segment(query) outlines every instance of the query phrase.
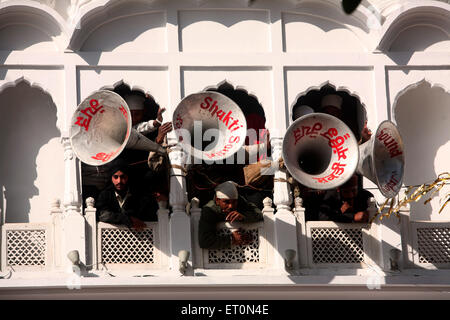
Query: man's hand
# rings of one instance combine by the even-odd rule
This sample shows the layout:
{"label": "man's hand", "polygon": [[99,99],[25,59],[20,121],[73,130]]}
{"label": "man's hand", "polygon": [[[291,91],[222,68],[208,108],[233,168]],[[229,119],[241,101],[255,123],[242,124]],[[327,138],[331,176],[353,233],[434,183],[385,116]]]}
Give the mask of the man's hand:
{"label": "man's hand", "polygon": [[155,140],[155,142],[159,144],[163,143],[164,139],[168,132],[172,131],[173,127],[171,122],[167,122],[163,124],[158,128],[158,134]]}
{"label": "man's hand", "polygon": [[159,108],[157,113],[156,120],[158,120],[159,121],[154,121],[153,123],[154,127],[159,128],[157,127],[161,126],[163,120],[162,113],[164,113],[166,109],[167,108]]}
{"label": "man's hand", "polygon": [[145,227],[146,229],[146,223],[141,220],[137,218],[131,216],[130,219],[132,223],[132,228],[136,229],[138,231],[142,231]]}
{"label": "man's hand", "polygon": [[356,213],[355,213],[354,217],[354,221],[357,222],[368,222],[368,218],[369,218],[368,212],[364,211],[360,211]]}
{"label": "man's hand", "polygon": [[370,140],[372,134],[371,130],[367,127],[367,121],[366,121],[362,130],[361,135],[361,143],[363,143],[369,140]]}
{"label": "man's hand", "polygon": [[157,202],[164,201],[168,201],[168,199],[167,195],[163,194],[159,192],[154,192],[153,195],[155,198]]}
{"label": "man's hand", "polygon": [[228,213],[225,219],[226,221],[233,222],[237,220],[238,221],[242,221],[244,218],[244,216],[238,212],[236,211],[230,211],[232,212]]}
{"label": "man's hand", "polygon": [[240,231],[233,231],[232,234],[232,245],[245,245],[250,244],[252,240],[250,234],[246,233],[243,233],[243,232],[239,230]]}
{"label": "man's hand", "polygon": [[351,208],[351,205],[346,201],[342,204],[341,209],[341,213],[345,213],[347,210]]}

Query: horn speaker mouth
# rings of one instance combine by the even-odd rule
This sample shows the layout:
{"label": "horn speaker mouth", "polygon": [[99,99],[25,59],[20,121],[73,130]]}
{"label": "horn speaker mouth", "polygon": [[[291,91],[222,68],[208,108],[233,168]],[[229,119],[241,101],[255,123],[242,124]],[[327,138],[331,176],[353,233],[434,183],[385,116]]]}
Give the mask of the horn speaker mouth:
{"label": "horn speaker mouth", "polygon": [[173,127],[179,143],[185,152],[195,158],[208,161],[215,161],[224,159],[230,157],[240,149],[245,141],[247,128],[245,116],[239,106],[232,100],[226,96],[217,92],[208,91],[192,94],[186,97],[181,101],[175,110],[173,116]]}
{"label": "horn speaker mouth", "polygon": [[122,152],[131,133],[131,116],[127,105],[121,96],[111,91],[105,90],[99,90],[91,94],[80,103],[73,115],[70,130],[70,139],[74,153],[81,161],[87,164],[96,166],[105,164],[113,160]]}
{"label": "horn speaker mouth", "polygon": [[359,160],[358,146],[355,138],[350,128],[337,118],[327,114],[321,113],[313,113],[298,118],[287,130],[283,140],[282,156],[287,169],[293,178],[305,186],[313,189],[322,190],[331,189],[343,184],[354,174]]}

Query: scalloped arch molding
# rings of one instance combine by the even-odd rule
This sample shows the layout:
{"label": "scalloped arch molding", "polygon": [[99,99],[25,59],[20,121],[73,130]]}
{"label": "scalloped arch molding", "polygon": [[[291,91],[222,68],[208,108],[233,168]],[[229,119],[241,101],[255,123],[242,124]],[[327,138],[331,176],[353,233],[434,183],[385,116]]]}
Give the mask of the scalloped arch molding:
{"label": "scalloped arch molding", "polygon": [[402,6],[394,12],[389,15],[383,25],[380,40],[377,46],[378,50],[385,52],[389,51],[395,44],[401,34],[411,28],[423,27],[425,26],[443,34],[450,40],[450,4],[439,2],[427,2],[427,5],[413,4],[407,4]]}
{"label": "scalloped arch molding", "polygon": [[[119,10],[112,10],[124,3],[120,1],[102,0],[88,2],[80,0],[78,9],[73,12],[74,16],[66,20],[54,9],[37,1],[25,0],[13,0],[0,3],[0,13],[2,17],[0,21],[0,29],[10,23],[22,24],[30,26],[51,38],[55,43],[58,49],[62,51],[70,46],[77,50],[81,47],[80,41],[85,38],[83,27],[84,22],[88,21],[88,25],[99,25],[104,19],[103,11],[107,9],[116,14]],[[442,36],[449,36],[450,24],[450,4],[436,1],[429,1],[419,2],[414,2],[401,5],[397,10],[390,13],[384,22],[379,37],[369,41],[375,41],[377,49],[384,52],[388,51],[401,33],[412,26],[431,26],[437,32],[441,32]],[[316,11],[318,18],[320,15],[320,8],[328,6],[331,12],[340,8],[335,2],[328,0],[323,0],[314,5],[310,1],[299,2],[291,9],[304,11],[310,13]],[[360,6],[353,17],[361,27],[374,13],[364,6]],[[149,1],[145,3],[141,2],[141,7],[152,8],[155,1]],[[286,7],[292,6],[292,2],[286,1]],[[213,2],[208,2],[208,6],[212,7]],[[255,5],[249,6],[243,6],[248,9]],[[129,9],[127,14],[134,10]],[[396,6],[395,2],[390,6]],[[87,32],[93,32],[88,28]]]}

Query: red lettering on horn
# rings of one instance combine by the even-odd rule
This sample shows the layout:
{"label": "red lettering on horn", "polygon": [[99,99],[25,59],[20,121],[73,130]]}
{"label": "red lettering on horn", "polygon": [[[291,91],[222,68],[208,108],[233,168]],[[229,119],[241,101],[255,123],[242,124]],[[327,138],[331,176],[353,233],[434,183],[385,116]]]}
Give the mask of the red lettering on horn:
{"label": "red lettering on horn", "polygon": [[377,136],[377,139],[384,144],[384,145],[390,154],[390,158],[393,158],[403,153],[399,148],[397,141],[395,141],[394,137],[387,132],[385,132],[385,128],[384,130],[383,128]]}
{"label": "red lettering on horn", "polygon": [[[99,105],[99,101],[95,99],[91,99],[89,103],[90,105],[91,106],[79,111],[85,116],[78,116],[76,121],[75,124],[81,126],[79,127],[83,127],[87,132],[89,130],[89,126],[92,119],[97,113],[98,112],[102,113],[104,112],[103,105]],[[86,116],[87,118],[83,117]]]}
{"label": "red lettering on horn", "polygon": [[204,100],[204,102],[200,104],[200,107],[203,109],[208,109],[210,107],[210,103],[212,100],[212,98],[210,97],[206,97]]}

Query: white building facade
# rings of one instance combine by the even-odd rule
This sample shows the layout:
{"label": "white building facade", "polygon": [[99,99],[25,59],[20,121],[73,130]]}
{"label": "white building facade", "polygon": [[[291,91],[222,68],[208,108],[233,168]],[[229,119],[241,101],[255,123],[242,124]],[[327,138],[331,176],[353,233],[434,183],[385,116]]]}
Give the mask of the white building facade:
{"label": "white building facade", "polygon": [[[251,247],[233,252],[212,252],[198,248],[196,231],[201,209],[187,196],[183,165],[186,154],[176,145],[169,154],[172,165],[169,206],[160,206],[157,223],[149,223],[144,239],[120,227],[95,222],[95,204],[90,200],[83,205],[81,164],[74,155],[69,138],[72,115],[79,103],[93,91],[125,85],[133,90],[150,95],[159,106],[167,108],[163,120],[169,122],[179,102],[187,95],[226,84],[257,99],[263,109],[270,132],[273,158],[279,159],[284,135],[291,122],[293,108],[301,98],[326,86],[354,97],[372,132],[383,120],[391,120],[398,126],[405,147],[405,187],[431,182],[441,173],[449,171],[450,144],[450,5],[447,1],[365,0],[351,16],[343,12],[340,1],[326,0],[232,0],[135,0],[52,1],[0,0],[0,108],[1,266],[0,297],[26,297],[38,294],[43,297],[87,297],[100,292],[104,298],[112,298],[126,290],[129,297],[205,297],[214,292],[218,298],[226,297],[229,287],[256,298],[318,297],[322,294],[370,295],[384,297],[397,294],[431,295],[450,290],[450,210],[447,206],[439,215],[440,201],[450,190],[447,185],[426,204],[420,201],[402,209],[400,216],[376,221],[371,225],[305,221],[301,200],[294,197],[283,170],[275,172],[273,200],[264,202],[264,222],[247,226],[256,238]],[[67,253],[77,249],[82,264],[87,266],[80,277],[72,273]],[[375,195],[372,215],[385,200],[374,184],[365,178],[363,186]],[[184,277],[179,273],[179,250],[189,251],[188,267]],[[285,267],[285,255],[287,248],[296,251],[292,269]],[[134,256],[126,258],[119,254],[127,246],[140,249]],[[176,142],[175,135],[171,134],[168,142]]]}

